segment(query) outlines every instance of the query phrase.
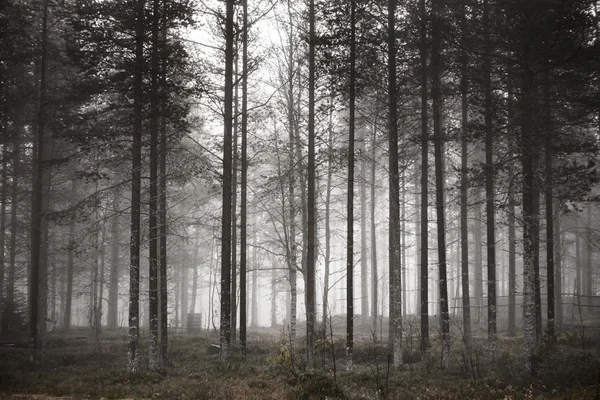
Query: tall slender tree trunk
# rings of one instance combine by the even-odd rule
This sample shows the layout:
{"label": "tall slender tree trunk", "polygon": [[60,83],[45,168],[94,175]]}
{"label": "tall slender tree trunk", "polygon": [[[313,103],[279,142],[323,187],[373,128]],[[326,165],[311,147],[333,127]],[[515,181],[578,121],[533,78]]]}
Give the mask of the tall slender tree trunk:
{"label": "tall slender tree trunk", "polygon": [[144,64],[143,53],[145,0],[137,0],[136,7],[136,19],[135,38],[136,42],[135,51],[134,94],[133,115],[132,173],[131,206],[130,253],[129,325],[128,372],[133,374],[139,372],[139,327],[140,323],[139,302],[140,268],[140,216],[141,206],[140,202],[141,184],[141,160],[143,109],[143,72]]}
{"label": "tall slender tree trunk", "polygon": [[[508,168],[508,221],[508,241],[509,249],[508,253],[509,259],[508,284],[508,335],[512,337],[516,336],[516,234],[515,211],[516,200],[515,202],[514,164],[509,161]],[[507,103],[508,126],[507,130],[508,142],[508,151],[513,155],[514,140],[515,136],[514,127],[515,120],[514,111],[513,88],[513,78],[512,69],[509,67],[507,79],[507,94],[508,98]]]}
{"label": "tall slender tree trunk", "polygon": [[111,252],[110,261],[109,284],[108,297],[107,320],[107,329],[111,330],[117,328],[118,324],[118,297],[119,283],[120,267],[119,263],[120,237],[120,216],[119,212],[120,193],[120,189],[113,189],[113,209],[114,215],[111,222]]}
{"label": "tall slender tree trunk", "polygon": [[552,167],[552,156],[553,152],[551,122],[550,97],[550,83],[548,79],[544,86],[544,98],[545,120],[549,129],[546,133],[545,147],[544,151],[545,161],[545,196],[546,218],[546,255],[547,277],[547,333],[550,340],[554,340],[555,334],[555,263],[554,259],[555,255],[554,246],[554,209]]}
{"label": "tall slender tree trunk", "polygon": [[[6,206],[8,187],[8,181],[7,144],[5,143],[2,148],[2,176],[0,196],[0,322],[2,319],[2,315],[5,305],[4,301],[5,295],[4,287],[5,281],[5,254],[6,220]],[[0,328],[0,335],[1,333],[1,326]]]}
{"label": "tall slender tree trunk", "polygon": [[350,42],[350,66],[349,133],[348,162],[347,215],[346,270],[346,313],[347,319],[346,324],[347,328],[346,335],[346,347],[348,364],[347,368],[352,370],[353,354],[354,328],[354,284],[353,280],[354,274],[354,181],[355,159],[354,155],[355,147],[355,71],[356,45],[356,0],[350,0],[351,13],[350,24],[351,33]]}
{"label": "tall slender tree trunk", "polygon": [[150,338],[148,354],[149,360],[149,367],[152,372],[160,370],[159,328],[158,279],[158,220],[158,145],[159,123],[159,89],[158,85],[159,71],[159,48],[160,0],[153,0],[152,25],[151,39],[152,43],[151,58],[151,91],[150,95],[151,105],[150,128],[150,167],[149,230],[149,307],[150,325],[149,330]]}
{"label": "tall slender tree trunk", "polygon": [[275,268],[272,267],[271,274],[271,299],[270,297],[271,303],[270,312],[271,312],[270,316],[271,318],[270,325],[273,329],[277,324],[277,277]]}
{"label": "tall slender tree trunk", "polygon": [[490,16],[488,0],[484,0],[483,5],[483,32],[485,44],[485,54],[483,63],[484,85],[484,121],[485,125],[486,183],[486,236],[487,262],[488,332],[488,336],[492,353],[495,354],[497,342],[496,309],[496,259],[495,236],[494,190],[494,180],[495,170],[493,156],[493,128],[494,130],[493,121],[494,113],[492,101],[492,83],[491,68],[492,44],[490,38]]}
{"label": "tall slender tree trunk", "polygon": [[[328,327],[329,303],[329,293],[330,285],[329,281],[330,275],[331,253],[331,227],[330,208],[332,186],[333,166],[333,158],[332,154],[333,148],[333,110],[334,94],[333,89],[330,96],[329,113],[328,140],[328,153],[327,172],[325,208],[325,249],[324,272],[323,307],[323,327]],[[326,328],[323,333],[326,334]]]}
{"label": "tall slender tree trunk", "polygon": [[163,0],[163,4],[161,30],[161,66],[160,71],[159,84],[163,91],[160,98],[160,118],[161,124],[160,128],[159,149],[159,202],[158,206],[159,242],[159,289],[160,321],[159,337],[162,369],[166,369],[168,362],[168,309],[167,264],[167,171],[166,162],[168,153],[167,140],[167,121],[166,108],[167,100],[165,96],[164,89],[167,83],[168,56],[167,51],[167,33],[168,25],[167,18],[170,4],[168,0]]}
{"label": "tall slender tree trunk", "polygon": [[426,352],[429,347],[429,312],[428,285],[429,281],[428,272],[429,263],[428,258],[428,173],[429,166],[428,155],[429,132],[428,134],[428,71],[427,67],[428,21],[428,17],[425,4],[425,0],[419,0],[420,30],[420,64],[421,94],[421,212],[421,232],[420,237],[421,243],[420,252],[421,256],[420,271],[420,311],[421,333],[421,351]]}
{"label": "tall slender tree trunk", "polygon": [[39,310],[40,288],[40,275],[42,267],[42,245],[43,206],[44,148],[46,116],[46,102],[47,86],[46,75],[48,46],[47,42],[48,32],[48,0],[43,0],[43,6],[41,44],[40,78],[39,85],[39,102],[37,126],[37,132],[34,139],[32,200],[31,217],[31,274],[29,286],[29,305],[30,309],[29,320],[30,324],[29,333],[31,356],[31,361],[38,361],[41,357],[41,346],[38,340],[38,336],[43,327],[39,325],[38,315],[45,315],[44,310]]}
{"label": "tall slender tree trunk", "polygon": [[[198,266],[199,244],[199,237],[196,231],[196,236],[194,240],[194,247],[191,267],[193,268],[192,286],[192,290],[191,299],[189,305],[189,313],[194,315],[197,300],[198,290]],[[211,242],[211,255],[210,262],[212,265],[212,255],[214,243]],[[210,276],[209,278],[209,286],[210,284]],[[209,310],[213,307],[209,307]]]}
{"label": "tall slender tree trunk", "polygon": [[254,219],[254,225],[252,239],[252,262],[251,266],[252,270],[252,287],[251,310],[251,321],[250,326],[255,328],[259,326],[258,319],[258,273],[257,250],[257,243],[256,216]]}
{"label": "tall slender tree trunk", "polygon": [[230,293],[231,299],[231,341],[235,343],[237,339],[237,204],[238,182],[238,161],[239,157],[238,146],[238,119],[239,111],[238,107],[239,101],[239,84],[237,83],[239,74],[239,42],[237,33],[234,40],[235,45],[234,52],[234,84],[233,115],[233,149],[232,172],[232,209],[231,216],[232,220],[231,243],[231,289]]}
{"label": "tall slender tree trunk", "polygon": [[460,83],[461,97],[461,173],[460,194],[461,198],[460,205],[460,237],[461,259],[462,303],[463,331],[465,344],[468,348],[471,343],[471,325],[469,265],[469,248],[468,217],[468,189],[469,185],[468,172],[468,108],[469,106],[468,101],[469,79],[467,47],[468,40],[467,31],[466,4],[461,4],[461,11],[460,22],[462,31],[461,38],[461,46],[462,46],[460,58],[461,70],[461,79]]}
{"label": "tall slender tree trunk", "polygon": [[533,362],[533,357],[537,344],[535,263],[537,247],[535,243],[538,237],[537,230],[538,226],[537,221],[538,216],[535,204],[536,196],[534,160],[536,156],[533,135],[533,127],[531,123],[531,118],[533,106],[532,101],[534,91],[532,73],[527,67],[527,59],[530,55],[530,46],[524,45],[523,52],[524,62],[521,72],[521,92],[520,117],[522,147],[523,199],[523,319],[525,367],[531,374],[535,373],[535,366]]}
{"label": "tall slender tree trunk", "polygon": [[404,166],[401,175],[401,190],[402,192],[400,202],[401,206],[400,213],[401,226],[400,231],[401,265],[402,266],[401,273],[402,271],[401,279],[402,285],[401,289],[402,295],[402,315],[404,319],[407,314],[407,294],[408,290],[407,271],[407,258],[406,235],[406,180]]}
{"label": "tall slender tree trunk", "polygon": [[[13,140],[12,165],[11,205],[10,224],[9,253],[9,260],[7,278],[6,304],[14,308],[15,282],[16,265],[17,243],[17,234],[19,230],[18,223],[19,183],[20,179],[20,155],[21,129],[20,122],[16,122]],[[3,326],[3,332],[7,327]]]}
{"label": "tall slender tree trunk", "polygon": [[315,50],[316,43],[315,26],[315,9],[314,0],[309,0],[309,86],[308,90],[309,94],[308,107],[308,161],[307,194],[307,231],[306,254],[306,303],[307,325],[307,362],[309,367],[314,366],[315,318],[316,318],[315,279],[316,249],[316,182],[315,147]]}
{"label": "tall slender tree trunk", "polygon": [[247,277],[247,177],[248,173],[247,150],[248,92],[248,4],[247,0],[243,0],[243,35],[242,39],[243,45],[242,68],[242,99],[241,144],[242,148],[241,153],[241,195],[240,236],[240,339],[243,357],[246,357],[247,325],[247,285],[246,281]]}
{"label": "tall slender tree trunk", "polygon": [[448,307],[446,243],[444,188],[444,164],[443,160],[444,132],[442,111],[443,101],[441,90],[441,76],[442,72],[441,59],[441,18],[442,4],[437,0],[432,0],[432,47],[431,51],[432,87],[435,162],[436,202],[438,247],[440,311],[442,338],[442,349],[441,366],[446,368],[449,362],[450,340],[450,329]]}
{"label": "tall slender tree trunk", "polygon": [[233,24],[233,0],[227,0],[226,5],[225,37],[226,41],[225,79],[224,120],[223,163],[223,192],[221,246],[221,315],[220,330],[221,360],[228,360],[230,355],[231,325],[231,261],[232,185],[232,127],[233,117],[232,113],[233,97],[233,43],[234,39]]}
{"label": "tall slender tree trunk", "polygon": [[398,142],[397,117],[396,72],[395,14],[396,8],[396,0],[388,0],[388,7],[388,85],[388,104],[389,154],[389,277],[389,305],[390,314],[389,337],[390,349],[393,355],[393,363],[396,368],[402,365],[402,334],[401,261],[400,236],[399,189]]}
{"label": "tall slender tree trunk", "polygon": [[360,258],[361,266],[361,316],[363,321],[368,321],[369,309],[369,293],[368,270],[368,254],[367,239],[368,235],[367,226],[367,197],[366,193],[367,189],[367,180],[366,176],[367,168],[366,143],[366,129],[363,129],[360,144],[361,148],[360,169],[360,212],[361,242]]}
{"label": "tall slender tree trunk", "polygon": [[371,144],[371,165],[370,188],[370,225],[371,247],[371,281],[372,303],[371,310],[373,335],[376,339],[378,330],[377,328],[378,318],[378,282],[377,257],[377,238],[375,212],[377,203],[376,192],[376,148],[377,126],[376,121],[373,126],[373,132]]}
{"label": "tall slender tree trunk", "polygon": [[561,214],[559,201],[557,200],[554,207],[555,215],[553,218],[554,225],[553,232],[554,236],[553,238],[555,254],[554,255],[555,277],[555,325],[557,325],[559,330],[561,329],[563,316],[562,286],[562,246],[560,220]]}

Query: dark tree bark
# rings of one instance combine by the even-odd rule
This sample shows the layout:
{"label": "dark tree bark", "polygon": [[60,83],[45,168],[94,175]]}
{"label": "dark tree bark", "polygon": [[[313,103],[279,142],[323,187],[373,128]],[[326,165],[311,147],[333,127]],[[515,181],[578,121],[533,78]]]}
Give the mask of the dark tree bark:
{"label": "dark tree bark", "polygon": [[420,69],[421,91],[421,212],[421,232],[420,236],[421,240],[420,255],[421,253],[420,276],[420,311],[421,333],[421,351],[426,352],[429,347],[429,309],[428,288],[429,284],[428,269],[428,173],[429,166],[428,155],[429,132],[428,134],[428,71],[427,64],[428,22],[425,0],[419,0],[420,30]]}
{"label": "dark tree bark", "polygon": [[111,330],[117,328],[118,324],[118,296],[120,267],[119,260],[120,225],[119,203],[120,201],[120,191],[116,188],[113,192],[113,209],[114,215],[111,222],[111,248],[108,297],[107,320],[107,329]]}
{"label": "dark tree bark", "polygon": [[252,270],[252,287],[251,310],[251,320],[250,327],[258,327],[258,274],[257,251],[257,245],[256,222],[256,217],[254,220],[254,226],[252,238],[252,262],[251,266]]}
{"label": "dark tree bark", "polygon": [[0,273],[0,322],[2,319],[2,313],[4,306],[4,302],[5,294],[4,290],[5,278],[5,249],[6,215],[6,205],[8,189],[8,173],[7,150],[8,145],[5,143],[2,148],[2,176],[0,198]]}
{"label": "dark tree bark", "polygon": [[157,371],[161,369],[159,344],[158,281],[158,159],[159,103],[159,89],[158,85],[159,71],[159,48],[160,0],[153,0],[152,27],[151,39],[152,43],[151,58],[151,91],[150,95],[151,105],[150,128],[150,167],[149,230],[149,314],[150,318],[148,359],[150,371]]}
{"label": "dark tree bark", "polygon": [[432,87],[434,138],[436,201],[439,276],[440,311],[442,340],[442,352],[441,365],[446,368],[449,361],[450,333],[448,306],[447,271],[446,248],[444,185],[444,169],[443,156],[444,136],[442,116],[443,100],[441,90],[441,76],[442,72],[441,59],[441,18],[442,4],[437,0],[432,1],[432,47],[431,51]]}
{"label": "dark tree bark", "polygon": [[368,252],[367,239],[368,235],[367,226],[367,180],[366,176],[367,170],[366,141],[366,129],[363,129],[360,144],[361,148],[360,155],[360,215],[361,237],[360,253],[361,273],[361,316],[364,321],[368,321],[369,309],[369,293],[368,270]]}
{"label": "dark tree bark", "polygon": [[231,284],[231,254],[232,190],[232,127],[233,117],[232,113],[233,99],[233,43],[234,39],[233,20],[233,0],[226,0],[226,19],[225,28],[226,50],[225,75],[224,124],[223,159],[223,192],[221,246],[221,313],[220,330],[221,360],[228,360],[230,355],[231,325],[231,300],[230,296]]}
{"label": "dark tree bark", "polygon": [[129,337],[128,360],[128,373],[139,373],[139,352],[138,348],[139,338],[139,315],[140,253],[140,216],[141,206],[140,202],[141,184],[141,160],[143,109],[143,72],[144,64],[143,53],[144,31],[144,18],[145,0],[137,0],[136,7],[135,52],[134,92],[133,119],[132,170],[131,211],[130,246],[130,279],[129,302]]}
{"label": "dark tree bark", "polygon": [[[189,305],[189,313],[194,314],[197,299],[198,291],[198,265],[199,243],[199,238],[197,235],[194,241],[194,247],[191,267],[193,268],[192,289],[191,299]],[[209,314],[212,307],[212,305],[209,309]],[[212,253],[210,262],[212,263]],[[210,284],[210,277],[209,279],[209,286]],[[211,248],[211,254],[212,252],[212,246]],[[209,273],[212,274],[212,272]]]}
{"label": "dark tree bark", "polygon": [[492,44],[490,38],[490,26],[489,7],[488,0],[484,0],[483,5],[483,31],[485,46],[485,54],[483,62],[484,106],[485,140],[485,147],[486,161],[485,165],[486,209],[487,287],[488,307],[488,336],[493,354],[495,353],[497,338],[496,315],[496,260],[495,237],[494,191],[494,180],[495,170],[493,158],[493,120],[494,114],[492,102],[491,69],[491,62]]}
{"label": "dark tree bark", "polygon": [[[508,286],[508,335],[512,337],[516,336],[516,243],[515,210],[516,200],[515,202],[514,166],[512,162],[509,162],[508,167],[508,229],[509,259]],[[512,69],[509,67],[507,79],[507,115],[508,122],[507,126],[508,146],[509,152],[513,154],[514,140],[514,116],[514,109],[513,78]]]}
{"label": "dark tree bark", "polygon": [[[167,131],[166,100],[164,92],[160,99],[161,108],[160,113],[161,121],[159,151],[159,208],[158,213],[159,235],[159,285],[160,323],[159,336],[161,360],[161,365],[164,370],[168,363],[168,303],[167,270],[167,172],[166,162],[168,152],[167,141]],[[168,65],[167,50],[167,31],[168,27],[167,18],[169,11],[169,4],[168,0],[163,0],[163,6],[161,30],[161,57],[160,86],[165,89],[167,82],[166,73]]]}
{"label": "dark tree bark", "polygon": [[350,0],[351,13],[350,20],[350,72],[349,115],[349,133],[347,191],[347,216],[346,220],[347,224],[346,259],[346,312],[347,316],[346,323],[346,347],[348,363],[348,369],[352,369],[353,353],[354,327],[354,285],[353,281],[354,271],[354,179],[355,159],[354,155],[355,147],[355,71],[356,45],[356,0]]}
{"label": "dark tree bark", "polygon": [[461,8],[460,22],[461,24],[461,46],[462,46],[460,58],[461,72],[460,91],[461,89],[461,173],[460,194],[461,198],[460,207],[460,231],[461,265],[462,299],[463,331],[465,345],[470,347],[472,334],[471,330],[470,291],[469,271],[468,214],[468,188],[469,184],[468,173],[468,101],[469,79],[467,47],[468,40],[467,31],[466,4],[462,3]]}
{"label": "dark tree bark", "polygon": [[309,0],[309,83],[308,93],[309,98],[308,103],[309,108],[308,115],[308,151],[307,204],[307,231],[306,254],[306,303],[307,325],[307,362],[310,367],[314,366],[315,319],[316,319],[315,278],[316,250],[316,196],[315,135],[315,48],[316,44],[315,25],[315,9],[314,0]]}
{"label": "dark tree bark", "polygon": [[545,119],[548,129],[546,133],[544,158],[545,164],[545,196],[546,218],[546,255],[547,277],[547,333],[550,340],[554,340],[555,334],[555,264],[554,259],[555,255],[554,246],[554,210],[552,164],[553,153],[551,119],[549,86],[551,82],[547,81],[544,86],[544,99]]}
{"label": "dark tree bark", "polygon": [[31,361],[38,361],[41,357],[41,346],[38,342],[39,330],[43,329],[38,323],[38,314],[44,314],[44,310],[39,310],[40,286],[40,278],[41,266],[43,210],[42,211],[44,164],[43,166],[44,152],[44,142],[46,118],[46,105],[47,83],[46,78],[48,43],[48,1],[44,0],[43,5],[41,44],[40,76],[39,87],[39,102],[37,126],[37,132],[34,139],[33,166],[32,204],[31,213],[31,275],[29,285],[29,306],[30,310],[29,319],[30,324],[29,333],[31,356]]}
{"label": "dark tree bark", "polygon": [[327,174],[325,208],[325,249],[324,272],[323,310],[323,325],[324,327],[328,326],[329,304],[329,292],[330,286],[329,281],[330,275],[331,253],[331,221],[330,212],[331,208],[330,204],[331,200],[333,170],[333,157],[332,153],[333,149],[333,109],[334,95],[333,90],[330,96],[329,113],[328,142],[328,151]]}
{"label": "dark tree bark", "polygon": [[396,368],[402,365],[402,321],[401,274],[400,239],[399,188],[398,145],[396,81],[396,47],[395,22],[396,0],[388,0],[387,32],[388,38],[388,114],[389,178],[389,292],[390,313],[389,336],[390,350],[393,355],[393,363]]}
{"label": "dark tree bark", "polygon": [[241,190],[240,241],[240,341],[244,358],[246,354],[246,344],[247,336],[246,332],[247,324],[247,285],[246,281],[247,275],[247,176],[248,172],[247,153],[247,148],[248,90],[248,7],[247,0],[243,0],[243,34],[242,39],[243,45],[242,68],[242,96],[241,147]]}
{"label": "dark tree bark", "polygon": [[237,234],[237,217],[238,169],[238,161],[239,157],[238,146],[238,117],[239,111],[238,107],[239,101],[239,85],[238,81],[239,71],[239,53],[238,55],[239,41],[236,33],[234,41],[234,70],[233,74],[234,78],[233,118],[233,148],[232,171],[232,209],[231,216],[232,220],[231,237],[231,287],[230,294],[231,298],[230,302],[231,310],[231,341],[235,343],[237,339],[237,244],[238,239]]}
{"label": "dark tree bark", "polygon": [[375,339],[377,337],[378,307],[378,282],[377,259],[377,244],[376,229],[375,212],[377,200],[376,195],[376,145],[377,125],[374,123],[371,147],[371,165],[370,188],[370,217],[371,253],[371,268],[372,302],[371,309],[373,334]]}

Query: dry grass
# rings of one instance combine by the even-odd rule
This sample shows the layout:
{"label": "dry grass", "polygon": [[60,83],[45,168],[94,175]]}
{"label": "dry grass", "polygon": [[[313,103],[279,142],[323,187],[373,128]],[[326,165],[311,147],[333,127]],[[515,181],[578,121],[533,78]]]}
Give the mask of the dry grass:
{"label": "dry grass", "polygon": [[[520,369],[523,364],[520,339],[501,338],[495,360],[488,355],[485,338],[475,338],[471,364],[466,364],[465,349],[457,336],[453,344],[451,368],[444,371],[439,369],[439,345],[434,338],[430,351],[424,356],[414,350],[405,351],[405,367],[398,372],[388,367],[386,345],[365,339],[357,341],[353,371],[346,371],[344,342],[340,337],[334,338],[334,346],[322,346],[315,370],[305,370],[301,338],[291,346],[285,332],[263,330],[250,333],[247,359],[243,362],[237,350],[229,363],[223,363],[205,350],[214,339],[205,335],[170,334],[170,365],[166,374],[158,374],[145,371],[133,376],[126,373],[126,336],[124,331],[103,334],[99,352],[93,352],[94,345],[81,336],[87,336],[85,331],[74,332],[66,336],[51,336],[46,343],[44,360],[38,364],[29,363],[27,349],[0,348],[0,398],[36,399],[49,398],[75,399],[86,398],[134,399],[324,399],[517,399],[524,398],[589,399],[600,398],[600,351],[594,331],[590,333],[585,355],[576,334],[560,335],[558,342],[541,348],[538,377],[530,378]],[[292,363],[279,364],[275,361],[283,345],[294,350]],[[141,366],[147,365],[144,342],[142,342]],[[332,347],[335,352],[337,371],[333,372]]]}

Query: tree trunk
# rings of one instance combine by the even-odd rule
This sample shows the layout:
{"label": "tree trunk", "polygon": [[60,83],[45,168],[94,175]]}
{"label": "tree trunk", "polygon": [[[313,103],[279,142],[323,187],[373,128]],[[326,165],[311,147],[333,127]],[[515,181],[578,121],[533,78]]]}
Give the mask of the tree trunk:
{"label": "tree trunk", "polygon": [[[508,241],[509,249],[508,253],[509,257],[508,288],[508,335],[512,337],[516,336],[516,250],[515,203],[514,163],[509,162],[508,167],[508,217]],[[512,70],[509,68],[507,80],[507,90],[508,94],[507,109],[508,129],[507,127],[508,145],[509,154],[514,154],[514,113],[513,90],[513,79]]]}
{"label": "tree trunk", "polygon": [[328,142],[327,182],[326,184],[325,215],[325,249],[324,272],[323,306],[323,324],[324,330],[328,326],[329,304],[329,293],[330,285],[329,281],[330,275],[331,253],[331,244],[330,209],[333,170],[333,157],[332,153],[333,149],[333,109],[334,95],[333,88],[330,96],[329,113]]}
{"label": "tree trunk", "polygon": [[276,327],[277,323],[277,286],[276,282],[277,282],[276,270],[272,266],[271,277],[271,315],[271,322],[270,324],[271,328]]}
{"label": "tree trunk", "polygon": [[488,337],[492,354],[494,357],[497,344],[496,307],[496,260],[495,237],[494,191],[494,180],[495,170],[493,158],[493,122],[494,114],[492,102],[491,69],[491,60],[492,46],[490,38],[490,28],[489,7],[488,0],[484,0],[483,5],[483,32],[485,44],[485,54],[483,63],[484,97],[485,148],[486,160],[485,166],[486,208],[486,238],[487,260],[488,333]]}
{"label": "tree trunk", "polygon": [[554,226],[553,230],[554,238],[553,237],[554,244],[555,284],[555,325],[558,325],[558,329],[561,330],[563,317],[562,286],[563,288],[562,279],[562,238],[560,222],[561,213],[558,199],[554,207],[555,215],[553,218]]}
{"label": "tree trunk", "polygon": [[346,220],[347,224],[346,259],[346,336],[347,366],[348,370],[352,369],[353,353],[354,327],[354,285],[353,281],[354,273],[354,179],[355,159],[354,155],[355,147],[355,88],[356,28],[356,0],[350,0],[351,13],[350,24],[351,33],[350,42],[350,66],[349,123],[348,171],[347,182],[347,216]]}
{"label": "tree trunk", "polygon": [[136,41],[135,54],[134,93],[133,116],[132,173],[131,206],[130,253],[130,279],[129,302],[129,338],[128,361],[128,372],[134,374],[139,372],[138,348],[139,338],[139,315],[140,253],[140,216],[141,206],[140,202],[141,184],[141,144],[143,115],[143,75],[144,61],[143,56],[145,0],[137,0],[136,8],[137,18],[135,32]]}
{"label": "tree trunk", "polygon": [[[554,340],[555,334],[555,291],[554,287],[555,279],[555,264],[554,259],[555,255],[554,246],[554,211],[552,167],[552,155],[553,151],[551,137],[552,139],[552,131],[546,131],[545,152],[545,195],[546,217],[546,254],[547,276],[547,333],[550,340]],[[547,126],[550,127],[551,122],[551,117],[549,93],[549,89],[550,81],[545,83],[545,118]]]}
{"label": "tree trunk", "polygon": [[47,87],[46,76],[48,47],[47,43],[48,31],[48,1],[44,0],[42,21],[40,75],[39,88],[39,102],[37,126],[37,133],[34,139],[33,164],[32,204],[31,213],[31,273],[29,285],[29,303],[30,311],[29,320],[30,324],[29,333],[31,356],[31,361],[38,361],[41,357],[41,346],[38,340],[39,331],[44,327],[39,326],[38,315],[45,315],[45,310],[39,310],[40,288],[40,275],[42,267],[42,255],[43,205],[44,149],[44,137],[46,120],[45,107]]}
{"label": "tree trunk", "polygon": [[432,87],[435,162],[436,202],[438,249],[439,277],[440,308],[442,343],[441,365],[445,368],[449,362],[450,340],[450,331],[448,306],[446,243],[444,196],[444,176],[443,155],[444,137],[442,115],[443,100],[441,90],[441,76],[442,72],[441,61],[441,18],[442,4],[437,0],[432,1],[432,47],[431,51]]}
{"label": "tree trunk", "polygon": [[[168,151],[167,142],[167,129],[166,102],[167,100],[163,94],[160,99],[161,108],[160,113],[161,120],[159,150],[159,208],[158,212],[159,236],[159,285],[160,323],[159,336],[161,360],[162,369],[166,369],[168,362],[168,303],[167,270],[167,202],[166,198],[167,194],[167,172],[166,163]],[[167,84],[167,74],[168,56],[166,48],[167,46],[167,31],[168,27],[167,18],[169,11],[168,7],[170,3],[166,0],[163,0],[163,6],[161,30],[161,50],[160,87],[164,90]]]}
{"label": "tree trunk", "polygon": [[[0,272],[0,321],[2,321],[2,313],[5,306],[4,300],[5,296],[4,286],[5,282],[5,249],[6,215],[6,205],[8,188],[7,187],[8,182],[7,180],[8,174],[7,153],[8,155],[7,148],[8,146],[6,142],[2,148],[2,177],[0,197]],[[0,334],[2,329],[0,326]]]}
{"label": "tree trunk", "polygon": [[239,66],[239,59],[238,50],[239,46],[237,33],[235,39],[235,45],[234,52],[235,56],[234,65],[234,79],[233,120],[233,149],[232,172],[232,209],[231,216],[232,220],[231,237],[231,289],[230,294],[231,298],[230,302],[231,308],[231,341],[235,343],[237,339],[237,201],[238,179],[238,160],[239,156],[238,149],[238,124],[239,84],[237,83],[239,74],[238,70]]}
{"label": "tree trunk", "polygon": [[[197,300],[198,290],[198,265],[199,243],[199,237],[196,231],[196,236],[194,242],[194,246],[192,262],[193,273],[192,290],[191,299],[189,303],[189,313],[194,314]],[[212,264],[213,249],[212,247],[215,244],[211,242],[211,246],[210,263]],[[210,312],[212,306],[208,308]],[[209,278],[209,287],[210,285],[210,276]],[[212,270],[211,272],[208,274],[212,274]]]}
{"label": "tree trunk", "polygon": [[[521,85],[522,95],[520,107],[520,117],[522,148],[523,198],[523,319],[525,364],[526,370],[533,374],[535,370],[533,362],[533,356],[535,352],[537,331],[536,323],[535,262],[536,254],[537,225],[536,221],[538,217],[535,205],[534,169],[535,147],[533,139],[533,128],[531,124],[533,87],[533,77],[530,70],[524,65],[521,71]],[[523,54],[526,58],[529,53],[529,47],[524,45]]]}
{"label": "tree trunk", "polygon": [[468,175],[468,94],[469,87],[468,74],[468,63],[467,46],[468,40],[466,32],[467,28],[466,14],[467,10],[466,4],[461,4],[461,13],[460,20],[462,32],[461,41],[462,46],[460,59],[461,67],[461,79],[460,83],[461,97],[461,173],[460,194],[461,198],[460,205],[460,231],[461,265],[462,299],[463,333],[466,347],[471,345],[471,325],[469,265],[468,200],[468,188],[469,184]]}
{"label": "tree trunk", "polygon": [[120,268],[119,261],[120,224],[120,212],[119,207],[120,191],[117,189],[113,189],[113,209],[114,215],[111,222],[111,245],[110,268],[107,317],[107,329],[112,330],[116,329],[118,325],[118,297]]}
{"label": "tree trunk", "polygon": [[231,281],[231,260],[232,186],[232,126],[233,84],[232,80],[233,70],[233,42],[234,38],[233,23],[234,12],[233,8],[234,0],[227,0],[226,5],[225,35],[226,41],[225,79],[224,120],[223,163],[223,190],[221,248],[221,307],[220,338],[221,360],[229,360],[230,352],[231,328],[231,301],[230,297]]}
{"label": "tree trunk", "polygon": [[315,11],[314,0],[309,0],[309,77],[308,144],[307,215],[306,271],[306,303],[307,325],[307,363],[309,367],[314,367],[315,318],[316,318],[315,300],[315,274],[316,252],[316,191],[315,185],[316,181],[315,150],[315,50],[316,43],[315,26]]}
{"label": "tree trunk", "polygon": [[367,239],[368,235],[367,228],[367,197],[366,193],[367,189],[366,180],[367,165],[366,146],[366,129],[363,129],[360,145],[361,146],[360,171],[360,209],[361,243],[360,257],[361,267],[361,316],[363,321],[367,321],[369,313],[369,293],[368,270],[368,254]]}
{"label": "tree trunk", "polygon": [[251,321],[250,326],[256,328],[258,327],[258,274],[257,251],[257,239],[256,220],[256,216],[254,221],[255,221],[252,238],[252,287],[251,310]]}
{"label": "tree trunk", "polygon": [[243,0],[243,34],[242,79],[242,119],[241,132],[242,136],[241,165],[241,211],[240,222],[241,226],[240,231],[240,339],[242,350],[242,355],[246,357],[246,351],[247,305],[247,285],[246,281],[247,275],[247,180],[248,169],[247,154],[247,132],[248,108],[247,104],[248,86],[248,5],[247,0]]}
{"label": "tree trunk", "polygon": [[373,337],[377,338],[378,308],[378,283],[377,258],[377,237],[375,215],[375,211],[377,203],[376,192],[376,146],[377,126],[374,122],[371,146],[371,165],[370,188],[370,211],[371,259],[371,269],[372,301],[371,311],[372,319]]}
{"label": "tree trunk", "polygon": [[428,145],[429,141],[428,124],[428,78],[427,61],[428,27],[427,25],[428,17],[425,4],[425,0],[419,0],[420,30],[420,64],[421,94],[421,212],[421,243],[420,252],[421,256],[420,273],[420,311],[421,333],[421,351],[426,352],[429,347],[429,312],[428,285],[429,281],[428,272],[428,195]]}
{"label": "tree trunk", "polygon": [[158,85],[159,71],[159,24],[160,0],[153,0],[152,29],[151,39],[152,43],[151,58],[151,91],[150,95],[151,105],[150,128],[150,155],[149,222],[149,315],[150,319],[148,356],[149,360],[149,370],[154,371],[161,370],[160,359],[159,339],[158,286],[158,181],[158,157],[159,105],[159,89]]}

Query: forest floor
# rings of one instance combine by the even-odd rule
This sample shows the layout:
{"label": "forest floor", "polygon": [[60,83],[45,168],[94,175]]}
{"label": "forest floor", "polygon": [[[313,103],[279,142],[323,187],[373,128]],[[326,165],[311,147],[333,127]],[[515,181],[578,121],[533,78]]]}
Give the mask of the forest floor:
{"label": "forest floor", "polygon": [[[305,351],[290,345],[289,334],[275,329],[250,330],[246,361],[242,360],[238,348],[229,363],[222,363],[211,349],[217,338],[205,332],[198,334],[171,332],[169,344],[169,366],[165,374],[147,372],[147,340],[142,341],[141,356],[142,372],[133,376],[126,373],[127,336],[125,330],[103,333],[97,341],[92,341],[88,330],[74,330],[64,335],[50,333],[46,341],[44,359],[36,364],[29,363],[29,349],[15,347],[0,347],[0,399],[86,398],[203,399],[513,399],[600,399],[600,332],[573,328],[558,335],[554,343],[545,342],[539,349],[536,378],[528,376],[523,370],[522,339],[500,337],[495,357],[491,356],[483,332],[475,337],[472,352],[466,352],[459,339],[453,341],[449,368],[440,369],[440,345],[433,338],[431,350],[423,357],[418,350],[418,337],[406,339],[404,356],[405,366],[395,371],[388,363],[385,348],[367,335],[358,338],[355,345],[354,364],[351,371],[347,370],[342,332],[334,332],[337,340],[319,340],[315,370],[305,369]],[[304,340],[299,333],[297,344]]]}

